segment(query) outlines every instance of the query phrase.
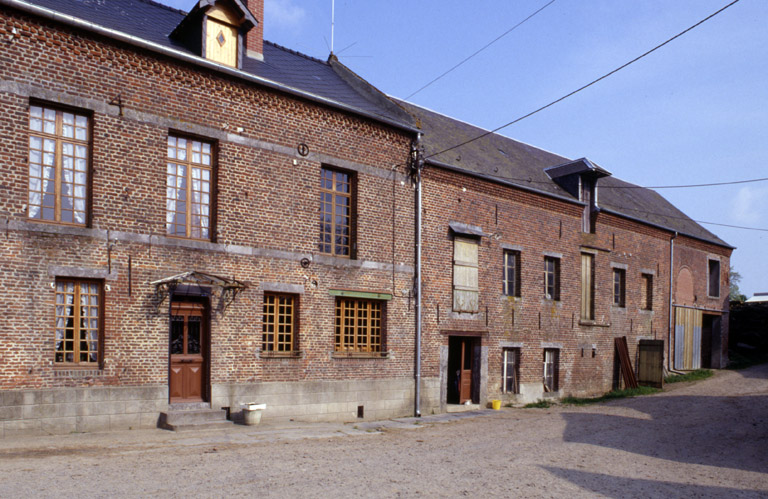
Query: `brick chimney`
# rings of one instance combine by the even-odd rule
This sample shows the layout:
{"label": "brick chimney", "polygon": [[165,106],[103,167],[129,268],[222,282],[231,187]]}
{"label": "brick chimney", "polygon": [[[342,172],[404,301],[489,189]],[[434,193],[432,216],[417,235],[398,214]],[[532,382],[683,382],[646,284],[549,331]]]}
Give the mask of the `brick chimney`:
{"label": "brick chimney", "polygon": [[257,25],[249,30],[246,36],[246,56],[253,58],[263,60],[263,28],[264,6],[264,0],[245,0],[244,2],[248,9],[258,22]]}

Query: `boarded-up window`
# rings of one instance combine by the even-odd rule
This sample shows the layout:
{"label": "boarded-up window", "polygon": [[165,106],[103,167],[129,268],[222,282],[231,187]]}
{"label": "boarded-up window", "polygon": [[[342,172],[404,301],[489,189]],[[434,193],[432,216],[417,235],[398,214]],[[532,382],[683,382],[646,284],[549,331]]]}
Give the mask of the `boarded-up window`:
{"label": "boarded-up window", "polygon": [[503,358],[502,389],[504,393],[508,393],[515,394],[519,393],[519,365],[520,349],[516,348],[508,348],[503,350]]}
{"label": "boarded-up window", "polygon": [[582,253],[581,258],[581,320],[594,320],[594,255],[587,253]]}
{"label": "boarded-up window", "polygon": [[503,290],[505,295],[519,297],[521,296],[520,287],[520,251],[506,250],[504,252],[504,273]]}
{"label": "boarded-up window", "polygon": [[613,269],[613,305],[619,307],[625,307],[626,271],[623,269]]}
{"label": "boarded-up window", "polygon": [[544,349],[543,367],[544,369],[543,378],[544,392],[557,392],[559,389],[559,349]]}
{"label": "boarded-up window", "polygon": [[454,289],[453,298],[453,310],[457,312],[477,312],[479,305],[478,268],[478,241],[474,239],[456,237],[454,240],[454,252],[453,285]]}
{"label": "boarded-up window", "polygon": [[708,296],[715,297],[720,297],[720,260],[710,259],[708,262]]}
{"label": "boarded-up window", "polygon": [[560,259],[553,257],[545,257],[544,262],[544,271],[545,299],[560,301]]}
{"label": "boarded-up window", "polygon": [[206,34],[205,41],[205,57],[210,60],[234,67],[237,67],[238,57],[238,47],[239,41],[237,23],[237,17],[227,10],[216,6],[207,12],[205,30]]}
{"label": "boarded-up window", "polygon": [[641,274],[641,309],[646,310],[652,310],[653,298],[653,276],[650,274]]}

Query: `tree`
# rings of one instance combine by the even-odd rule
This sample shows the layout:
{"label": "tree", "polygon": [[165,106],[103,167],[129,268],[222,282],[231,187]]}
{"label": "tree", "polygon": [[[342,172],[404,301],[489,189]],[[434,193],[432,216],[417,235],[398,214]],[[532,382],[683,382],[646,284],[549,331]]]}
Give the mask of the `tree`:
{"label": "tree", "polygon": [[729,300],[732,301],[743,302],[748,298],[741,293],[738,284],[741,281],[742,277],[737,271],[735,271],[733,266],[729,266],[729,282],[730,286],[729,293]]}

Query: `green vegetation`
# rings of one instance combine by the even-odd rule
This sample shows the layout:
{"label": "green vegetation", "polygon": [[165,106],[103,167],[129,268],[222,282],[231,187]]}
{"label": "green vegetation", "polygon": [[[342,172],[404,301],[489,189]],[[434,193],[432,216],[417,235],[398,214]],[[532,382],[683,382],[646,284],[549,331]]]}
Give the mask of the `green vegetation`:
{"label": "green vegetation", "polygon": [[548,408],[552,406],[553,404],[554,403],[548,400],[540,399],[538,401],[531,403],[527,404],[522,408]]}
{"label": "green vegetation", "polygon": [[664,381],[667,383],[685,382],[692,381],[707,379],[713,375],[713,371],[706,369],[698,369],[682,375],[672,375],[665,377]]}
{"label": "green vegetation", "polygon": [[768,353],[752,352],[747,353],[743,351],[729,351],[729,362],[726,369],[735,370],[739,370],[764,363],[768,363]]}
{"label": "green vegetation", "polygon": [[657,388],[643,386],[633,389],[615,390],[598,397],[585,398],[575,397],[565,397],[560,400],[561,404],[578,405],[585,405],[599,403],[612,400],[647,395],[660,392],[661,390]]}

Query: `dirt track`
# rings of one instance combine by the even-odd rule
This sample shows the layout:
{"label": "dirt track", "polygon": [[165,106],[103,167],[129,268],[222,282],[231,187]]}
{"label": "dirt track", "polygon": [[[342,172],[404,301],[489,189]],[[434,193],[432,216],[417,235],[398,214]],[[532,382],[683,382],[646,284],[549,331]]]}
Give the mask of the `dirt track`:
{"label": "dirt track", "polygon": [[0,440],[0,497],[80,496],[91,497],[138,496],[194,496],[217,497],[233,494],[288,496],[457,496],[466,495],[578,497],[768,497],[768,364],[740,372],[722,371],[707,381],[672,385],[662,394],[581,408],[508,409],[489,415],[444,424],[426,424],[416,429],[394,429],[365,433],[358,429],[337,437],[309,432],[300,437],[242,427],[236,431],[181,438],[169,432],[150,431],[119,435],[32,439],[26,444]]}

